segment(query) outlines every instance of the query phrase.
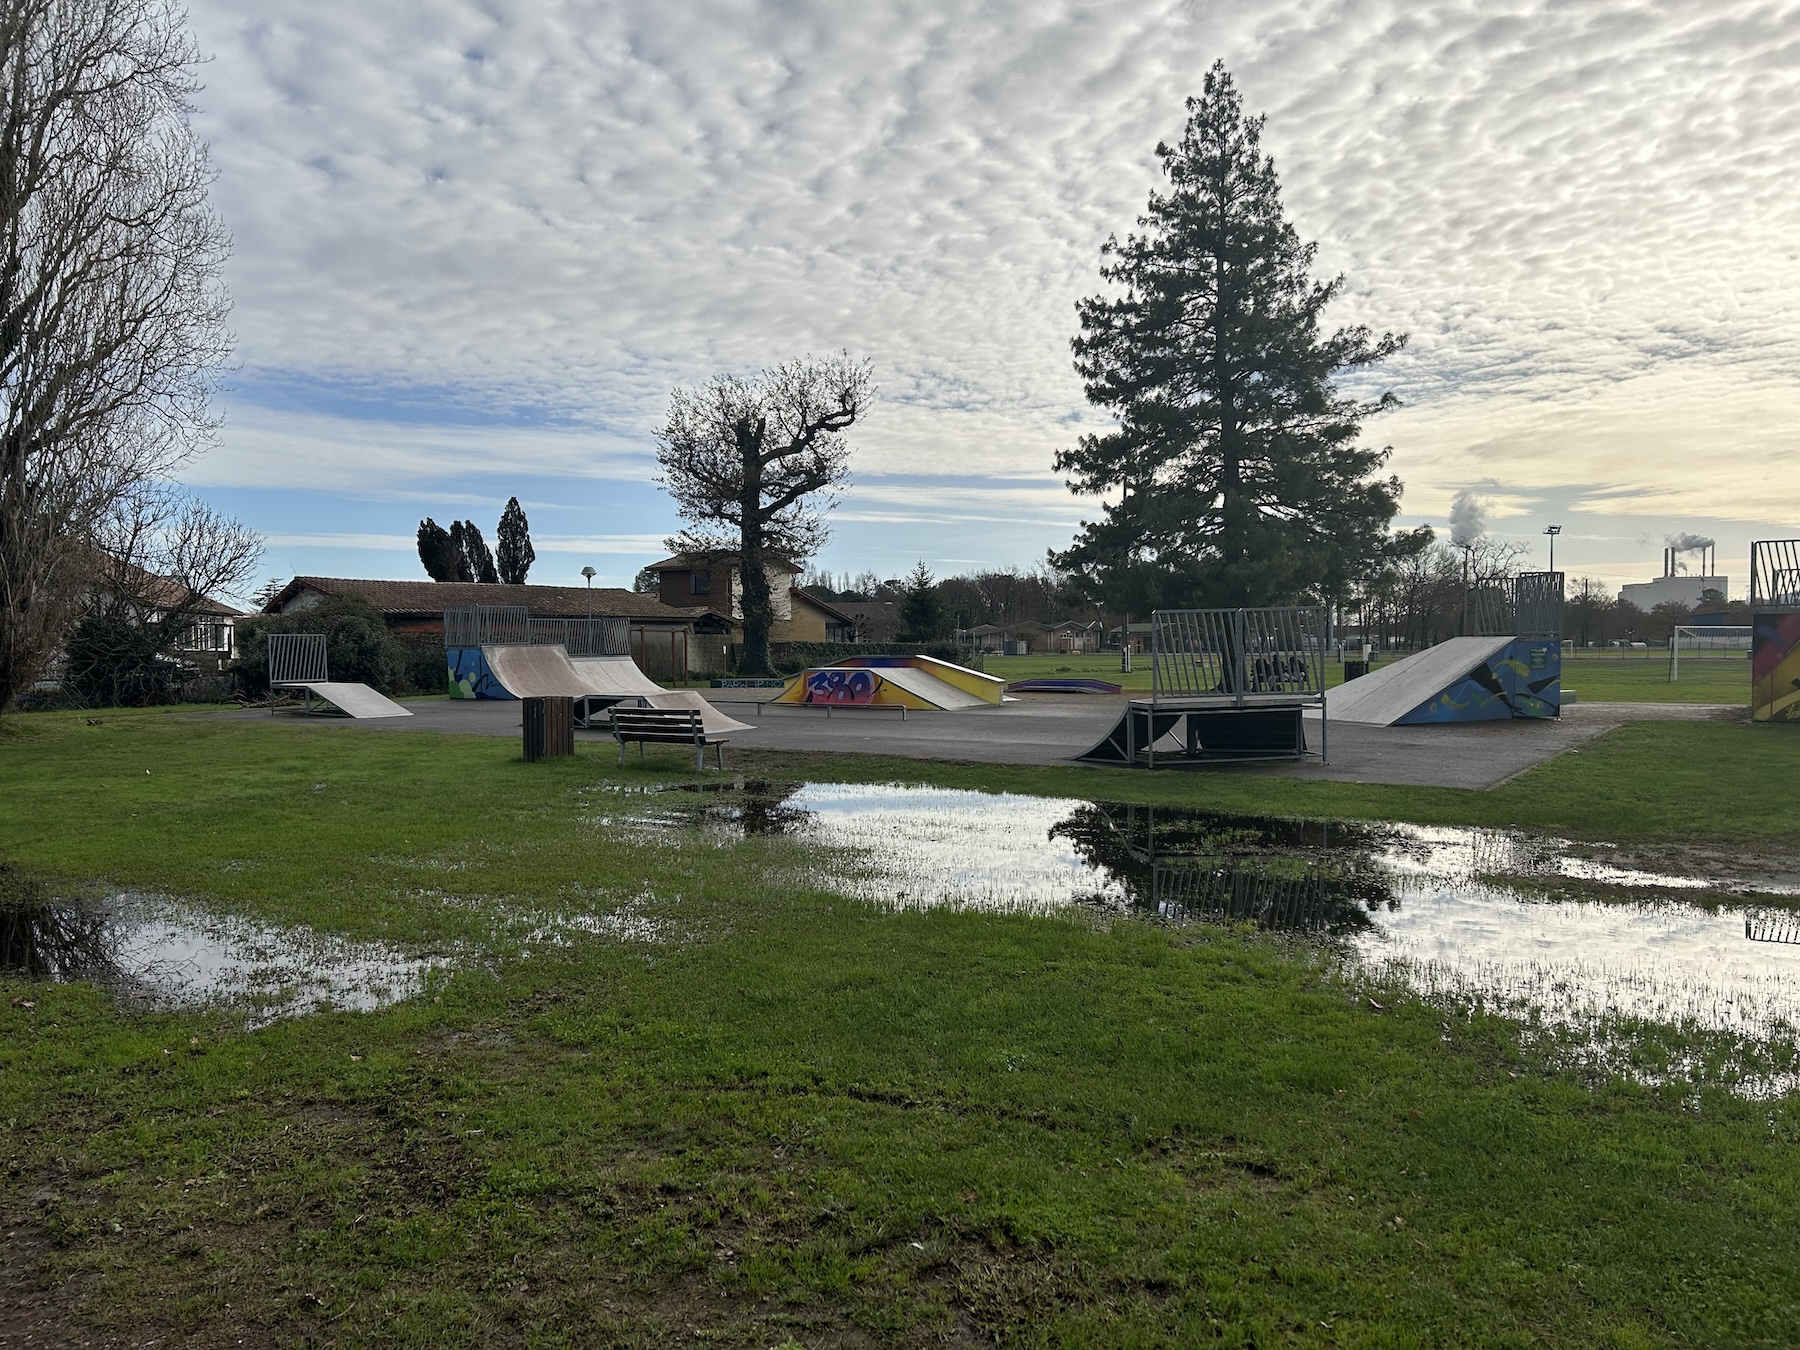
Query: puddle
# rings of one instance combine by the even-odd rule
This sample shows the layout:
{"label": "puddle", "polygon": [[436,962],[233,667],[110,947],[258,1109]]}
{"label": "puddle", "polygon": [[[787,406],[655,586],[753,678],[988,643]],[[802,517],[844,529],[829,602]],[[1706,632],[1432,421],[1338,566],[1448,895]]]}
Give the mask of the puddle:
{"label": "puddle", "polygon": [[124,893],[102,903],[59,902],[0,908],[0,972],[58,981],[89,980],[129,1002],[162,1010],[226,1005],[243,1010],[252,1027],[326,1010],[374,1011],[423,992],[430,974],[443,963],[406,954],[381,943],[358,942],[299,928],[276,928],[155,894]]}
{"label": "puddle", "polygon": [[713,840],[775,832],[846,850],[832,886],[879,903],[1049,913],[1080,906],[1143,914],[1174,923],[1234,921],[1329,942],[1368,974],[1403,980],[1428,997],[1504,1011],[1543,1025],[1583,1030],[1634,1019],[1792,1047],[1800,1020],[1800,909],[1753,903],[1724,879],[1647,872],[1597,863],[1568,841],[1511,831],[1247,818],[1200,811],[890,785],[808,784],[790,791],[661,798],[635,819],[641,828],[695,827]]}

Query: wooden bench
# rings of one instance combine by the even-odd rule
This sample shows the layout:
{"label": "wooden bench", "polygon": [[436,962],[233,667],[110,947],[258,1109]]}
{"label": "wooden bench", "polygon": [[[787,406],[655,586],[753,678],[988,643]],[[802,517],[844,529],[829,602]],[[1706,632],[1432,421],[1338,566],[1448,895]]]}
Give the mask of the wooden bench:
{"label": "wooden bench", "polygon": [[704,748],[709,745],[717,746],[717,766],[723,770],[723,747],[727,739],[724,735],[708,734],[704,727],[701,713],[695,709],[628,708],[615,706],[611,715],[613,735],[619,747],[619,763],[624,763],[626,742],[636,741],[640,746],[640,759],[645,743],[692,745],[695,749],[697,770],[704,770]]}

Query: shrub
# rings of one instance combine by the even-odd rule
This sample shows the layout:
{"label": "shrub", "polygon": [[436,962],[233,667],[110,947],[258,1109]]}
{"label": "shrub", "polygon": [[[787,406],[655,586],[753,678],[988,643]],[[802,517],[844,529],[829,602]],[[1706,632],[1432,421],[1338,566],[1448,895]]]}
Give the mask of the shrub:
{"label": "shrub", "polygon": [[434,634],[393,634],[398,652],[401,674],[408,691],[425,694],[445,694],[448,688],[448,668],[443,638]]}

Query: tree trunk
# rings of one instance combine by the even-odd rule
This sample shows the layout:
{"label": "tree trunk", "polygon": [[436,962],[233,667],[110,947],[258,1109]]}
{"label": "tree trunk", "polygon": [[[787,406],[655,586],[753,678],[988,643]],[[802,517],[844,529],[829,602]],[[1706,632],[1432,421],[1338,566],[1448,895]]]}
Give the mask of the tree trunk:
{"label": "tree trunk", "polygon": [[751,677],[772,675],[769,641],[773,618],[767,575],[764,564],[764,523],[762,515],[762,442],[766,424],[742,422],[734,429],[743,463],[740,526],[739,570],[744,641],[739,673]]}

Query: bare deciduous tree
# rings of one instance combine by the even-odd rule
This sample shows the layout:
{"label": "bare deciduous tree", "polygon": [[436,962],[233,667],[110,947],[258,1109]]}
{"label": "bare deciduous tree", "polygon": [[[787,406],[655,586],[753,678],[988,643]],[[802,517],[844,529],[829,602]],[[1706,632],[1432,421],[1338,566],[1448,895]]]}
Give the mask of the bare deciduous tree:
{"label": "bare deciduous tree", "polygon": [[750,674],[767,674],[773,610],[766,565],[778,559],[800,566],[822,546],[826,533],[822,517],[832,493],[848,476],[849,451],[843,433],[864,415],[874,395],[870,365],[845,355],[788,362],[751,379],[721,375],[699,390],[675,390],[667,423],[658,436],[661,477],[690,528],[667,542],[671,551],[736,564],[741,575],[744,646],[741,669]]}
{"label": "bare deciduous tree", "polygon": [[0,709],[10,705],[56,648],[95,580],[106,531],[137,494],[151,493],[211,432],[208,400],[229,345],[221,267],[228,241],[206,202],[213,171],[188,122],[196,52],[169,0],[0,0],[0,634]]}
{"label": "bare deciduous tree", "polygon": [[254,577],[264,546],[259,534],[197,500],[166,487],[137,491],[121,501],[97,532],[95,556],[83,608],[67,645],[66,686],[92,702],[112,704],[147,701],[167,696],[167,665],[194,626],[206,620],[212,599],[244,590]]}

